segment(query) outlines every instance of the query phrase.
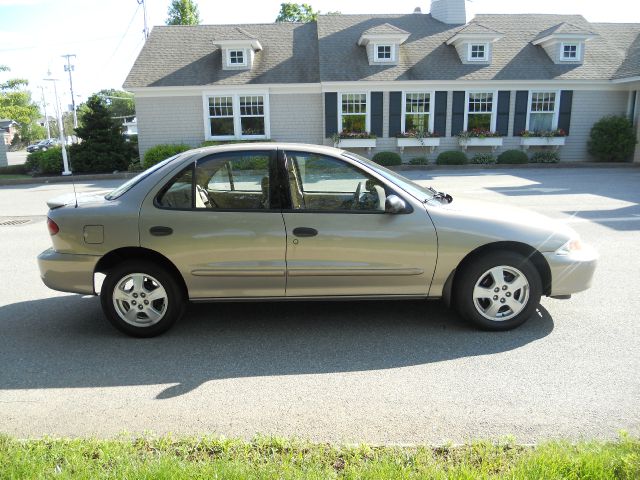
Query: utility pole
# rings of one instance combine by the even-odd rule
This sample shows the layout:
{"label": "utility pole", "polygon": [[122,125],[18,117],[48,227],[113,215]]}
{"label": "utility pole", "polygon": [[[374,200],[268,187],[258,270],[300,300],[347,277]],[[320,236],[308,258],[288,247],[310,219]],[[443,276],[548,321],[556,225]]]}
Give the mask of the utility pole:
{"label": "utility pole", "polygon": [[59,129],[59,138],[61,146],[62,151],[64,171],[63,170],[62,175],[71,175],[72,173],[69,166],[65,145],[65,141],[62,118],[61,109],[58,98],[57,91],[56,83],[58,79],[50,78],[46,78],[42,80],[48,81],[52,81],[54,86],[55,103],[58,127]]}
{"label": "utility pole", "polygon": [[49,124],[47,111],[46,104],[47,106],[46,101],[44,93],[44,87],[40,86],[41,91],[42,95],[42,102],[44,111],[45,119],[45,123],[47,134],[47,139],[51,139],[50,127]]}
{"label": "utility pole", "polygon": [[149,37],[149,33],[147,15],[145,0],[137,0],[137,3],[143,7],[144,27],[143,32],[145,40]]}
{"label": "utility pole", "polygon": [[60,56],[67,59],[67,65],[65,65],[64,70],[68,72],[69,76],[70,89],[72,105],[74,124],[74,128],[78,128],[77,116],[75,103],[74,92],[73,94],[72,72],[75,68],[70,62],[70,58],[73,57],[75,58],[77,56],[74,54],[67,54]]}

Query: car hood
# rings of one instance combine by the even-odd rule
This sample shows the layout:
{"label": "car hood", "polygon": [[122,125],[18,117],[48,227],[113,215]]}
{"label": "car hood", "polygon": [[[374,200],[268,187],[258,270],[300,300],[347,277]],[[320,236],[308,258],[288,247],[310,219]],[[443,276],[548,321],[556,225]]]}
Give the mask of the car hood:
{"label": "car hood", "polygon": [[53,210],[54,209],[69,205],[87,205],[104,203],[108,201],[104,198],[108,191],[103,191],[99,192],[95,192],[79,194],[70,193],[58,196],[51,199],[46,202],[49,208]]}
{"label": "car hood", "polygon": [[553,251],[563,245],[569,240],[579,236],[572,228],[558,220],[553,219],[541,214],[522,208],[456,196],[450,204],[440,204],[433,208],[427,207],[437,229],[441,231],[455,231],[484,239],[484,241],[519,241],[533,246],[542,251]]}

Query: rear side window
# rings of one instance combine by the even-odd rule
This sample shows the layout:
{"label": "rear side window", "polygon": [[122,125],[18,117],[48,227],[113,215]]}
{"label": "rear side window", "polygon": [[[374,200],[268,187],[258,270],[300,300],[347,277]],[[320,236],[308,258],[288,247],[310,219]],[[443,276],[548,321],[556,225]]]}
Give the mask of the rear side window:
{"label": "rear side window", "polygon": [[172,179],[160,193],[157,198],[156,203],[160,208],[177,209],[189,209],[193,208],[193,164]]}

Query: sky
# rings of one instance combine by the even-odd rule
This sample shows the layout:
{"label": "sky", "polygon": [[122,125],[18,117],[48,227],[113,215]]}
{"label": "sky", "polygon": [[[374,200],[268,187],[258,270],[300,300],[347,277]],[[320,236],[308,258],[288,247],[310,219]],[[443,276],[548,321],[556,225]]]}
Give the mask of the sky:
{"label": "sky", "polygon": [[[41,85],[48,103],[53,103],[52,82],[43,81],[44,78],[57,78],[58,92],[62,106],[70,105],[69,79],[64,67],[66,61],[61,55],[74,54],[73,86],[77,104],[87,100],[89,95],[105,88],[120,88],[144,43],[142,0],[0,0],[0,65],[6,65],[12,70],[8,73],[0,71],[0,82],[10,78],[26,78],[35,99],[39,101],[42,95]],[[466,4],[467,20],[480,13],[535,13],[580,14],[592,22],[640,22],[640,0],[608,0],[601,2],[594,0],[538,0],[531,2],[512,0],[468,0]],[[283,0],[245,0],[239,1],[197,0],[202,24],[273,23]],[[344,14],[361,13],[411,13],[418,5],[424,13],[429,13],[430,0],[357,1],[331,0],[306,0],[314,9],[322,12],[339,11]],[[164,25],[170,0],[145,0],[149,26]]]}

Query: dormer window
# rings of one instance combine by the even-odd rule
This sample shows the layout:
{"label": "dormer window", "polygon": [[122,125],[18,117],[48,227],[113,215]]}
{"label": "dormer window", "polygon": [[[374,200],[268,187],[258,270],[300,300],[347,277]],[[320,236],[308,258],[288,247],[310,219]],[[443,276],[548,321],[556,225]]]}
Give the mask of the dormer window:
{"label": "dormer window", "polygon": [[488,49],[487,44],[481,43],[482,44],[473,43],[469,44],[468,59],[470,61],[487,61],[487,51]]}
{"label": "dormer window", "polygon": [[246,58],[244,50],[228,50],[228,66],[246,66]]}
{"label": "dormer window", "polygon": [[381,62],[390,62],[394,61],[393,55],[394,49],[392,45],[376,45],[375,47],[376,57],[376,61]]}
{"label": "dormer window", "polygon": [[579,43],[561,43],[561,60],[568,61],[577,61],[580,59],[579,50]]}

